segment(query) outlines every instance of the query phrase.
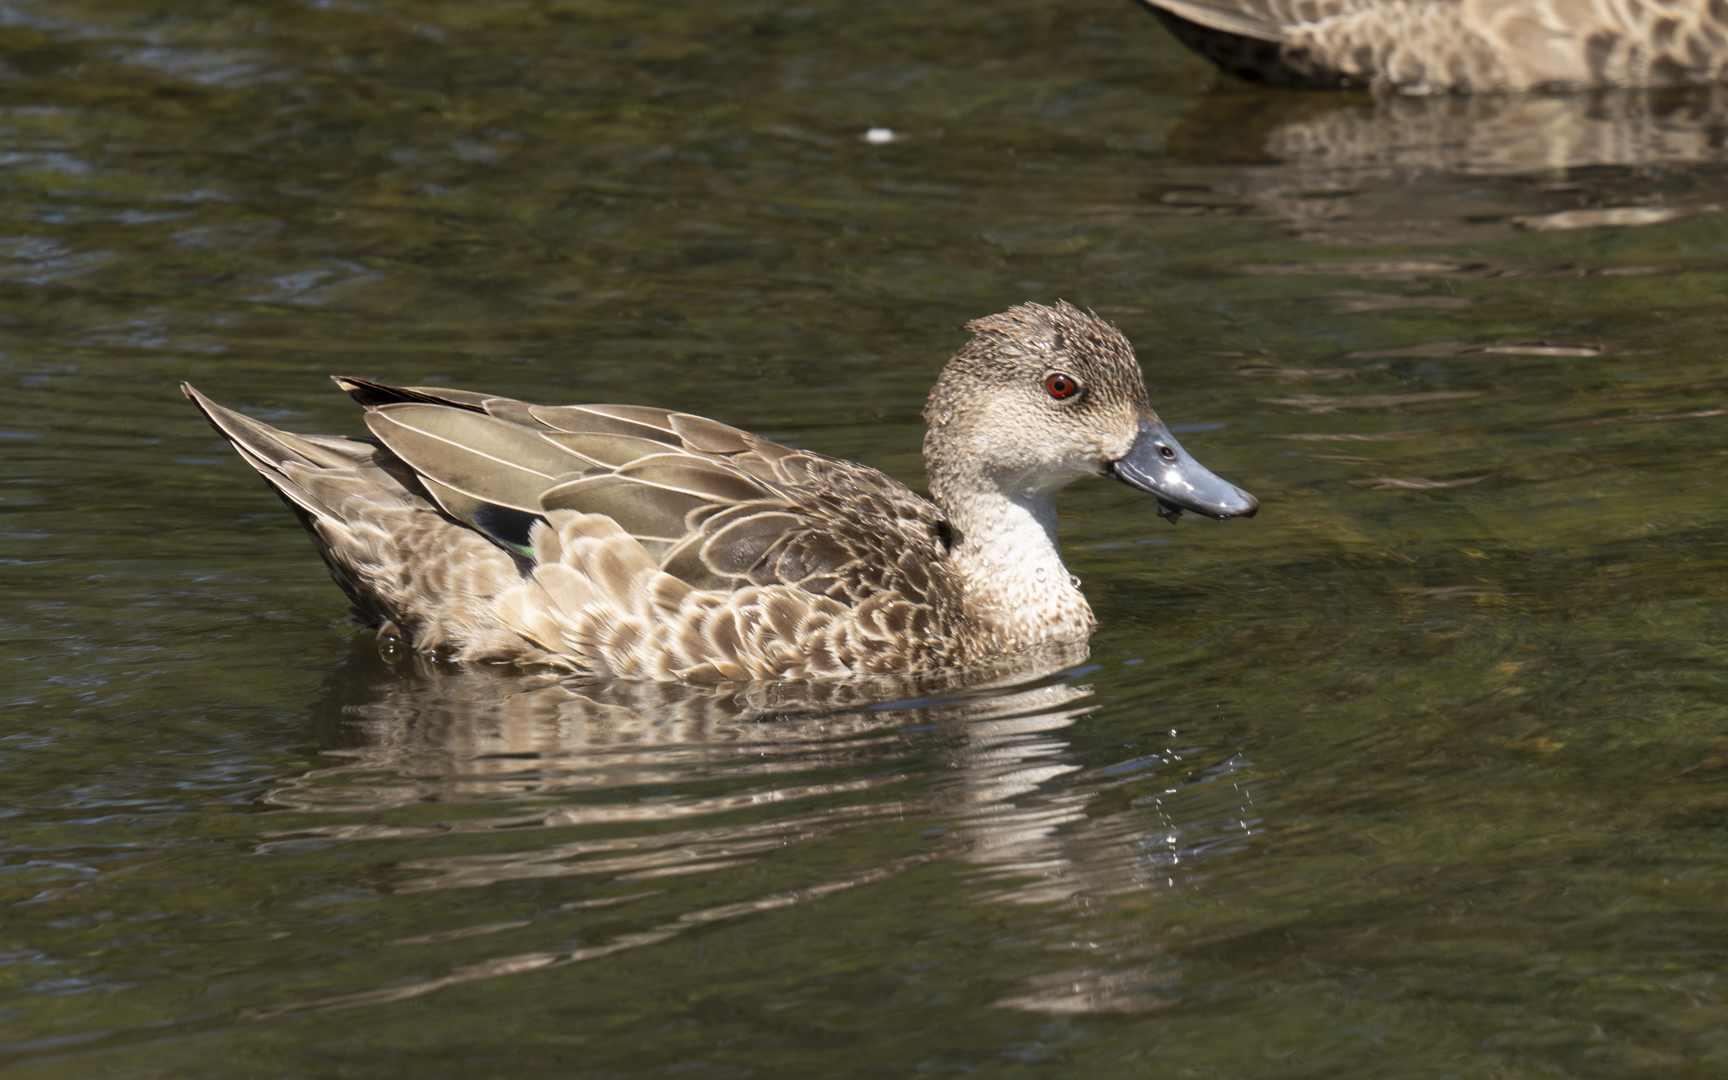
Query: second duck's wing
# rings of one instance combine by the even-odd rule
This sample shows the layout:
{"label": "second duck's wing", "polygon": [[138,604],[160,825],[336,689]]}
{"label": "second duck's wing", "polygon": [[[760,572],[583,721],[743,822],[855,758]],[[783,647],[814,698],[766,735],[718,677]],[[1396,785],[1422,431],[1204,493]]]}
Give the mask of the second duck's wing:
{"label": "second duck's wing", "polygon": [[1373,0],[1141,0],[1180,42],[1223,70],[1247,81],[1306,88],[1330,88],[1340,85],[1339,75],[1332,70],[1314,67],[1288,55],[1294,28],[1305,22],[1346,12]]}
{"label": "second duck's wing", "polygon": [[532,558],[531,530],[549,514],[562,509],[609,517],[638,542],[663,571],[699,590],[734,590],[749,586],[788,585],[850,605],[888,590],[916,599],[947,591],[928,572],[953,540],[946,521],[931,503],[876,470],[784,446],[707,418],[655,408],[624,405],[541,406],[501,397],[433,387],[398,388],[351,377],[336,381],[367,409],[366,423],[382,444],[411,468],[443,511],[515,554]]}
{"label": "second duck's wing", "polygon": [[1533,88],[1650,87],[1711,83],[1728,78],[1728,7],[1716,0],[1654,0],[1650,3],[1624,3],[1616,0],[1298,0],[1142,0],[1182,42],[1231,73],[1248,80],[1298,87],[1362,86],[1411,92],[1528,90]]}
{"label": "second duck's wing", "polygon": [[1283,42],[1289,39],[1288,24],[1302,20],[1289,10],[1294,5],[1287,0],[1142,0],[1148,7],[1213,31],[1246,37],[1268,42]]}

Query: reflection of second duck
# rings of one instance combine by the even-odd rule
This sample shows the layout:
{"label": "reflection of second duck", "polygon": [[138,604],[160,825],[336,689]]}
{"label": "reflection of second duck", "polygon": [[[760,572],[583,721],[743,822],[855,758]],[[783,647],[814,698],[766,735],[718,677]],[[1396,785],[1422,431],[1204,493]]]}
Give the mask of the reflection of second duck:
{"label": "reflection of second duck", "polygon": [[[1169,151],[1186,164],[1278,162],[1315,173],[1296,186],[1301,191],[1332,182],[1347,187],[1365,175],[1399,184],[1421,173],[1452,172],[1473,175],[1515,175],[1599,166],[1641,167],[1656,164],[1720,161],[1728,157],[1720,133],[1728,123],[1728,85],[1676,90],[1625,90],[1575,94],[1439,96],[1284,95],[1261,92],[1223,93],[1201,96],[1168,136]],[[1244,184],[1259,170],[1234,170],[1230,178]],[[1588,182],[1589,177],[1572,176],[1569,183]]]}
{"label": "reflection of second duck", "polygon": [[540,663],[616,677],[711,682],[760,678],[801,679],[934,669],[1089,637],[1095,618],[1056,550],[1054,496],[1072,480],[1102,474],[1154,495],[1166,517],[1190,510],[1217,518],[1252,515],[1257,503],[1192,460],[1152,410],[1132,347],[1115,328],[1069,305],[1025,305],[969,324],[974,336],[947,365],[929,399],[925,448],[934,505],[875,469],[792,449],[704,418],[635,406],[544,407],[468,392],[339,380],[362,405],[377,443],[280,432],[186,390],[249,463],[298,510],[341,586],[375,624],[396,626],[418,649],[446,649],[462,659]]}

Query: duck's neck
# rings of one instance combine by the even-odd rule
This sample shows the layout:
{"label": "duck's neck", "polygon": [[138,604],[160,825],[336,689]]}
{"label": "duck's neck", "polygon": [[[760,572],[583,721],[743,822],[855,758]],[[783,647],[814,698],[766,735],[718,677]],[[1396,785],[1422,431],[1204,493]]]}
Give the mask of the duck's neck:
{"label": "duck's neck", "polygon": [[1018,479],[982,476],[958,478],[932,476],[932,493],[959,535],[950,557],[952,566],[965,585],[969,614],[990,636],[993,649],[1014,651],[1048,643],[1086,640],[1095,626],[1093,612],[1060,558],[1056,542],[1055,490],[1044,490]]}

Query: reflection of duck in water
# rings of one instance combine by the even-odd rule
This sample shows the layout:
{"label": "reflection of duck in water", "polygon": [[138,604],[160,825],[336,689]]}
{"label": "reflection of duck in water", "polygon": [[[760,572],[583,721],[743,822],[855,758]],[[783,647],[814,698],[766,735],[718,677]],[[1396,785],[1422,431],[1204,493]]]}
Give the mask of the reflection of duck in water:
{"label": "reflection of duck in water", "polygon": [[[1289,224],[1303,240],[1345,244],[1456,243],[1488,241],[1526,227],[1584,227],[1593,223],[1619,228],[1668,221],[1693,213],[1719,211],[1723,200],[1713,172],[1651,168],[1728,160],[1728,84],[1674,89],[1599,90],[1574,94],[1386,95],[1298,95],[1258,92],[1205,94],[1166,138],[1174,159],[1208,168],[1204,184],[1166,189],[1160,197],[1179,214],[1265,212]],[[1550,272],[1525,261],[1493,272]],[[1551,272],[1569,272],[1578,268],[1568,255]],[[1219,163],[1253,163],[1255,168],[1212,169]]]}
{"label": "reflection of duck in water", "polygon": [[[619,793],[618,801],[559,805],[554,814],[561,825],[617,820],[668,821],[737,809],[740,800],[718,796],[714,784],[746,783],[743,803],[785,806],[822,796],[807,775],[838,767],[858,771],[867,788],[906,780],[892,764],[909,751],[901,730],[924,731],[1058,709],[1089,696],[1089,688],[1064,681],[1027,687],[1086,658],[1084,644],[1032,650],[971,668],[910,675],[786,682],[755,681],[718,687],[667,682],[600,679],[502,667],[443,664],[426,657],[383,659],[360,638],[348,662],[335,671],[323,723],[327,752],[348,762],[289,781],[265,797],[271,805],[307,810],[374,811],[411,803],[509,800],[560,793]],[[631,809],[645,787],[662,794]],[[667,793],[699,789],[693,802]]]}
{"label": "reflection of duck in water", "polygon": [[[1237,756],[1225,749],[1158,747],[1087,764],[1062,733],[1095,707],[1090,686],[1046,676],[1085,647],[1004,658],[976,673],[718,687],[591,679],[423,661],[386,663],[361,640],[329,690],[325,739],[345,762],[288,779],[263,796],[266,805],[296,813],[291,828],[265,834],[258,852],[289,854],[307,844],[345,843],[376,851],[365,884],[392,895],[507,888],[524,914],[509,922],[464,922],[461,903],[418,909],[431,920],[389,946],[423,958],[428,978],[258,1010],[253,1017],[402,1000],[463,983],[612,957],[720,923],[807,904],[932,864],[945,864],[942,906],[1002,902],[1051,912],[1015,916],[1025,956],[1012,966],[1006,1006],[1047,1012],[1138,1011],[1154,1006],[1177,961],[1138,925],[1125,926],[1111,899],[1198,888],[1206,853],[1232,849],[1258,827]],[[448,970],[438,943],[506,932],[517,935],[486,957]],[[880,697],[894,691],[939,694],[916,701]],[[1057,956],[1038,943],[1046,933],[1065,950]]]}
{"label": "reflection of duck in water", "polygon": [[1143,0],[1181,41],[1232,74],[1251,81],[1308,88],[1366,87],[1415,93],[1673,86],[1722,81],[1728,76],[1728,6],[1712,0],[1268,0]]}
{"label": "reflection of duck in water", "polygon": [[[385,657],[360,636],[347,663],[334,669],[320,724],[327,753],[350,761],[288,782],[265,798],[273,805],[314,810],[377,810],[411,803],[509,799],[531,794],[681,785],[798,772],[836,754],[857,764],[905,752],[896,741],[877,738],[898,729],[1032,708],[1004,702],[1034,699],[1049,708],[1085,693],[1064,683],[1018,694],[1000,689],[1051,676],[1086,659],[1084,643],[1030,650],[963,669],[836,680],[756,681],[719,686],[650,681],[600,679],[503,667],[444,664],[425,656]],[[678,799],[646,807],[642,821],[687,816]],[[762,802],[787,802],[786,792],[773,787]],[[366,778],[360,785],[327,781],[352,774]],[[571,808],[562,808],[559,820],[572,824]]]}
{"label": "reflection of duck in water", "polygon": [[1167,138],[1169,149],[1180,161],[1210,166],[1221,163],[1280,164],[1307,170],[1384,170],[1385,179],[1401,185],[1421,172],[1507,176],[1600,166],[1631,167],[1721,160],[1728,156],[1728,85],[1662,90],[1606,90],[1577,94],[1508,94],[1431,96],[1285,95],[1253,92],[1203,95]]}
{"label": "reflection of duck in water", "polygon": [[376,442],[282,433],[186,390],[241,453],[300,514],[337,579],[363,613],[425,650],[448,650],[459,658],[541,663],[623,678],[703,681],[840,676],[973,664],[989,656],[1088,638],[1094,616],[1056,552],[1054,495],[1080,476],[1108,475],[1156,496],[1167,517],[1188,509],[1218,518],[1252,515],[1256,501],[1195,463],[1151,410],[1132,348],[1116,329],[1068,305],[1027,305],[969,324],[975,335],[946,366],[928,401],[925,450],[935,505],[874,469],[785,447],[705,418],[634,406],[540,406],[468,392],[339,381],[363,405]]}

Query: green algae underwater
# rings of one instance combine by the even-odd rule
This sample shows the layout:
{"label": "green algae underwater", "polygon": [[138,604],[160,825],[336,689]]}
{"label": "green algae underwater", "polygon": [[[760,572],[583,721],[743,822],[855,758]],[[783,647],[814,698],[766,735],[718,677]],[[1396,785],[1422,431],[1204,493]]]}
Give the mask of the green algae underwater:
{"label": "green algae underwater", "polygon": [[[3,652],[0,1060],[15,1077],[1719,1077],[1728,1066],[1728,716],[1724,704],[1728,225],[1728,101],[1720,91],[1434,100],[1263,93],[1219,77],[1130,4],[1013,0],[984,5],[23,1],[0,6],[0,312]],[[966,321],[1027,299],[1094,307],[1136,342],[1156,406],[1198,458],[1263,500],[1254,521],[1166,523],[1121,485],[1079,483],[1063,499],[1062,543],[1101,620],[1089,658],[1058,671],[891,700],[787,686],[721,696],[678,687],[584,685],[386,656],[349,614],[294,519],[177,394],[178,379],[288,430],[359,434],[358,413],[326,375],[483,389],[531,400],[670,405],[922,482],[919,408]]]}

